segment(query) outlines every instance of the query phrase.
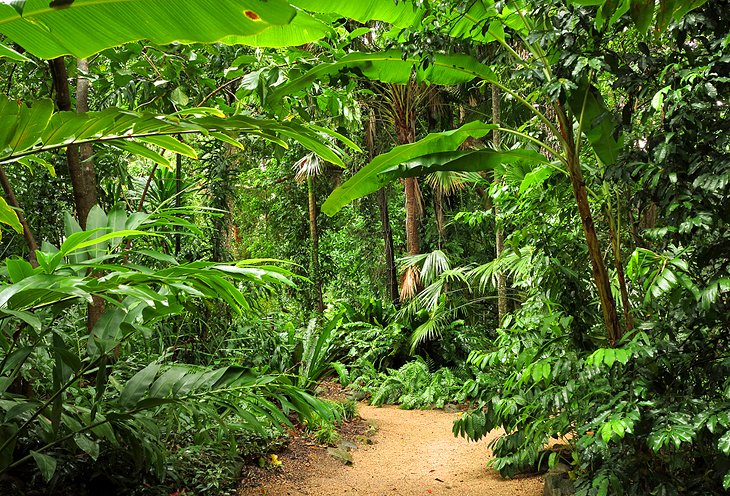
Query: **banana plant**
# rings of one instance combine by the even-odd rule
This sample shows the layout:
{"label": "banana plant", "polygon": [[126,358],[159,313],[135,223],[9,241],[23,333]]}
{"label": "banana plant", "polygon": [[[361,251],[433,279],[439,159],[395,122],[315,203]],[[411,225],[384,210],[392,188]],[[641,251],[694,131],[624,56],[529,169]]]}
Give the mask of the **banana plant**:
{"label": "banana plant", "polygon": [[[286,148],[288,140],[293,140],[325,160],[344,167],[340,150],[322,137],[328,135],[342,140],[346,143],[352,143],[338,134],[320,127],[314,128],[305,123],[283,122],[241,115],[227,116],[215,109],[201,108],[185,110],[169,115],[135,112],[113,108],[98,112],[79,113],[71,112],[54,112],[51,100],[39,100],[29,105],[0,96],[0,170],[8,164],[16,162],[32,168],[38,163],[49,165],[37,155],[73,145],[88,143],[101,143],[148,159],[169,169],[173,167],[168,158],[159,153],[158,148],[196,159],[198,154],[192,147],[172,135],[203,134],[241,148],[236,138],[240,134],[259,137]],[[20,207],[12,191],[12,186],[3,173],[0,177],[8,202],[0,200],[0,222],[10,226],[20,234],[24,234],[24,222],[15,209]]]}
{"label": "banana plant", "polygon": [[[221,421],[228,416],[238,417],[245,429],[263,433],[263,424],[289,425],[288,410],[307,416],[332,416],[332,410],[280,376],[252,376],[240,368],[207,369],[164,364],[164,356],[126,379],[114,367],[119,347],[137,334],[150,338],[166,317],[181,312],[189,299],[223,300],[238,313],[250,312],[249,294],[242,289],[256,287],[272,290],[282,285],[294,286],[292,273],[265,260],[251,260],[230,264],[203,262],[179,264],[173,257],[150,249],[127,251],[125,239],[153,236],[149,231],[159,222],[155,215],[140,213],[128,215],[120,208],[106,214],[96,207],[92,212],[87,230],[81,230],[69,214],[66,239],[57,248],[47,244],[37,254],[38,268],[17,257],[8,259],[0,270],[8,281],[0,286],[0,409],[4,412],[0,426],[0,473],[34,459],[45,479],[52,478],[60,455],[80,451],[97,458],[102,443],[118,445],[130,442],[128,425],[144,431],[145,415],[174,414],[175,406],[203,409]],[[56,320],[76,307],[85,305],[97,297],[106,301],[106,310],[91,331],[65,332],[55,325]],[[17,449],[19,440],[29,435],[41,442],[29,452]],[[44,376],[32,371],[49,359],[50,375]],[[22,393],[17,386],[32,379],[34,394]],[[138,432],[140,436],[150,436],[150,432]]]}
{"label": "banana plant", "polygon": [[[400,27],[413,25],[425,15],[423,9],[417,9],[405,2],[395,3],[390,0],[365,0],[357,2],[342,0],[319,2],[308,0],[268,0],[264,2],[252,0],[160,0],[153,2],[140,2],[136,0],[40,0],[0,0],[0,32],[35,56],[48,60],[68,54],[78,58],[86,58],[107,48],[138,40],[149,40],[157,44],[168,44],[173,42],[196,43],[219,43],[274,47],[298,46],[322,39],[333,31],[330,20],[331,14],[352,18],[364,23],[373,20],[384,21]],[[0,56],[23,61],[24,56],[6,45],[0,44]]]}

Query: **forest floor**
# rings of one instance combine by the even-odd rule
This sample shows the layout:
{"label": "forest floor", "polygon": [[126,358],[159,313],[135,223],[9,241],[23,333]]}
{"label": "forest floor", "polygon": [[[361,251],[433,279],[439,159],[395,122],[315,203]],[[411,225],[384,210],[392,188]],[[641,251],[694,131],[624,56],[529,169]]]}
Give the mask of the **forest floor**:
{"label": "forest floor", "polygon": [[[279,457],[283,465],[261,478],[261,474],[244,482],[239,492],[239,496],[330,496],[351,495],[374,496],[450,495],[458,496],[538,496],[542,494],[543,485],[541,477],[528,477],[511,480],[502,479],[496,471],[484,467],[490,455],[487,445],[498,433],[493,433],[477,443],[454,437],[451,432],[454,414],[438,410],[403,410],[396,407],[377,408],[360,403],[361,422],[352,422],[342,435],[346,445],[351,449],[352,463],[347,465],[329,454],[327,448],[294,440]],[[351,444],[348,437],[356,442]]]}

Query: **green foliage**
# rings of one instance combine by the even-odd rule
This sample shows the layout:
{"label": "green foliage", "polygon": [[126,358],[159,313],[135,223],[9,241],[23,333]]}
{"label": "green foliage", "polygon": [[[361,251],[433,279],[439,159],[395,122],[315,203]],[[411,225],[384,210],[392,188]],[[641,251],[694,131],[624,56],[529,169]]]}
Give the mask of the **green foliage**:
{"label": "green foliage", "polygon": [[[463,401],[463,397],[458,394],[461,380],[449,368],[442,368],[432,373],[424,360],[419,357],[415,360],[407,363],[399,369],[389,369],[385,372],[377,373],[369,362],[360,362],[354,370],[364,367],[364,373],[353,380],[351,387],[365,392],[371,395],[370,402],[377,407],[386,404],[397,404],[406,409],[443,408],[446,403]],[[353,371],[353,376],[357,373]]]}

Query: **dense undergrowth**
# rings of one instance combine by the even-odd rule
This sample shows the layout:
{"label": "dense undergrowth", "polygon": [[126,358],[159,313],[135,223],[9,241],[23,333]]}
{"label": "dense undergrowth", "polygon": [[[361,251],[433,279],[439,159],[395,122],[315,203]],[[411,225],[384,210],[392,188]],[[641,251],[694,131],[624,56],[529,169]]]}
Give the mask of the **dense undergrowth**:
{"label": "dense undergrowth", "polygon": [[[219,495],[235,493],[245,463],[276,470],[278,453],[293,432],[323,444],[337,444],[339,423],[355,415],[357,402],[459,410],[452,433],[475,441],[500,428],[489,464],[507,478],[564,464],[579,496],[725,494],[730,487],[730,99],[730,5],[727,0],[674,1],[340,1],[270,0],[243,11],[241,0],[178,1],[179,9],[146,11],[145,1],[35,2],[0,0],[0,186],[0,495]],[[337,403],[318,397],[322,380],[339,380],[351,400]],[[87,26],[102,19],[109,27],[97,36]],[[245,19],[221,23],[220,12]],[[176,15],[195,11],[194,23]]]}

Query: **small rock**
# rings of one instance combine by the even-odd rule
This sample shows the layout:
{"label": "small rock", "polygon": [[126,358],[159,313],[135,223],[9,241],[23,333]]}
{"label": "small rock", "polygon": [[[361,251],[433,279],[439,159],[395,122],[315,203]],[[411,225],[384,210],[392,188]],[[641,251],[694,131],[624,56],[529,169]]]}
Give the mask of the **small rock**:
{"label": "small rock", "polygon": [[374,441],[370,438],[366,436],[356,436],[356,441],[362,445],[370,445],[374,444]]}
{"label": "small rock", "polygon": [[567,472],[559,472],[549,471],[544,477],[544,485],[543,496],[571,496],[575,494],[575,488],[572,480],[567,477]]}
{"label": "small rock", "polygon": [[339,460],[346,465],[353,465],[353,460],[352,455],[347,451],[340,448],[328,448],[327,453],[333,457]]}
{"label": "small rock", "polygon": [[351,451],[355,449],[357,449],[357,445],[355,443],[345,440],[341,440],[337,445],[337,447],[346,451]]}
{"label": "small rock", "polygon": [[367,395],[365,392],[361,391],[347,390],[346,395],[347,400],[359,401],[363,400]]}

